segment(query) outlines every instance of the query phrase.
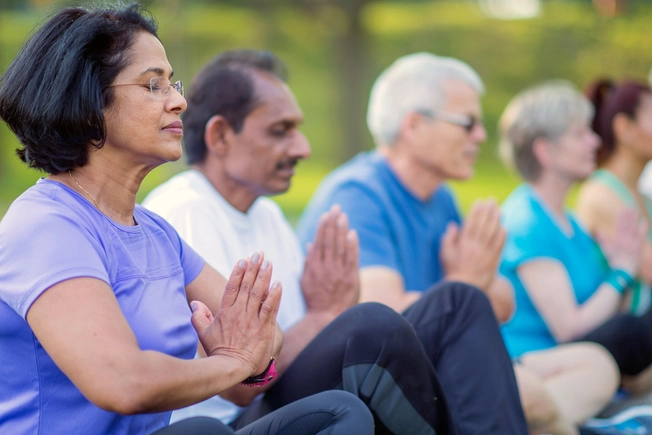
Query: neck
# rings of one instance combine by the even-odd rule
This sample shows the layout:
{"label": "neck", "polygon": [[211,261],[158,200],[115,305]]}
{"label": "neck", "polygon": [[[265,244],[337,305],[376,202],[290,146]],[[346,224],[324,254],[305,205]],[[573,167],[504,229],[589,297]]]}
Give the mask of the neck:
{"label": "neck", "polygon": [[636,155],[629,147],[618,145],[614,153],[605,163],[602,168],[612,173],[624,183],[631,191],[638,192],[638,181],[648,161]]}
{"label": "neck", "polygon": [[535,191],[547,206],[562,222],[565,221],[565,216],[564,212],[565,208],[565,203],[567,195],[574,182],[573,180],[565,179],[555,174],[546,173],[542,173],[537,181],[530,183]]}
{"label": "neck", "polygon": [[134,225],[134,212],[137,192],[145,175],[149,172],[149,169],[142,168],[138,170],[134,168],[127,168],[120,164],[119,160],[112,162],[108,162],[104,159],[91,157],[87,165],[70,170],[70,175],[66,172],[46,177],[65,184],[87,199],[105,215],[116,222],[125,225]]}
{"label": "neck", "polygon": [[408,154],[400,152],[396,147],[378,147],[378,152],[383,155],[394,173],[404,186],[414,195],[421,200],[428,200],[436,190],[446,179],[438,174],[434,174],[432,170],[426,168]]}
{"label": "neck", "polygon": [[258,197],[262,195],[230,178],[226,175],[225,171],[215,167],[207,161],[202,163],[191,165],[191,168],[201,173],[211,184],[214,188],[229,204],[242,213],[247,213]]}

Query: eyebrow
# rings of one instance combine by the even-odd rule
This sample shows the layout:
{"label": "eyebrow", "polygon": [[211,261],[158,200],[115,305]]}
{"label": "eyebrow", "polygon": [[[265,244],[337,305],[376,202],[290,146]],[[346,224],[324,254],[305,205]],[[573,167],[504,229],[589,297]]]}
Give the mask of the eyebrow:
{"label": "eyebrow", "polygon": [[[153,72],[157,74],[158,75],[163,76],[164,74],[164,70],[158,67],[151,67],[147,69],[140,74],[141,76],[146,74],[150,72]],[[174,74],[174,70],[173,69],[169,76],[169,78],[172,78]]]}

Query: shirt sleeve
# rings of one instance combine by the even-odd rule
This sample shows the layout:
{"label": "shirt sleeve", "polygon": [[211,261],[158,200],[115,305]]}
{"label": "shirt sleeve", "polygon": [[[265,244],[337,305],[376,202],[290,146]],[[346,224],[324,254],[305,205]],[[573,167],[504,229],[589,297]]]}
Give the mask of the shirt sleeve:
{"label": "shirt sleeve", "polygon": [[24,318],[32,304],[47,289],[64,280],[81,277],[97,278],[110,284],[106,260],[106,254],[98,237],[89,229],[83,226],[83,222],[68,215],[61,209],[38,210],[38,205],[30,205],[29,209],[15,211],[0,231],[0,298]]}
{"label": "shirt sleeve", "polygon": [[155,221],[157,225],[165,231],[168,237],[172,242],[179,255],[181,266],[184,272],[184,284],[186,286],[196,278],[200,273],[204,266],[205,262],[204,258],[185,241],[177,230],[169,220],[142,206],[137,207]]}
{"label": "shirt sleeve", "polygon": [[331,204],[339,204],[343,212],[347,214],[350,228],[356,230],[360,245],[360,268],[372,266],[383,266],[398,271],[399,269],[398,258],[396,254],[395,244],[392,239],[392,233],[390,221],[380,201],[373,192],[358,185],[349,184],[340,187],[332,193]]}
{"label": "shirt sleeve", "polygon": [[512,225],[506,224],[507,237],[503,251],[503,256],[504,266],[515,270],[519,266],[531,261],[538,259],[558,257],[553,246],[545,237],[546,229],[536,224],[536,221],[532,220],[527,222],[518,222]]}

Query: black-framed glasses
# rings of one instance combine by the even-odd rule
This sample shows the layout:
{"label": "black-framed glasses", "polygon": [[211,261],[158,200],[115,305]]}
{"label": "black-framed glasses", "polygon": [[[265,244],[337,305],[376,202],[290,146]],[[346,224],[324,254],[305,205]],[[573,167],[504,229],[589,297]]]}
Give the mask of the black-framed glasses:
{"label": "black-framed glasses", "polygon": [[482,118],[479,118],[472,115],[463,114],[441,111],[432,112],[428,110],[419,110],[418,112],[431,119],[439,119],[452,124],[462,127],[467,133],[471,133],[477,126],[484,126]]}
{"label": "black-framed glasses", "polygon": [[[170,94],[170,89],[173,88],[182,96],[186,94],[181,80],[174,82],[172,82],[166,78],[161,76],[155,76],[150,79],[149,86],[152,96],[157,100],[165,100],[169,98]],[[133,83],[121,84],[111,85],[112,87],[125,86],[142,86],[141,84]]]}

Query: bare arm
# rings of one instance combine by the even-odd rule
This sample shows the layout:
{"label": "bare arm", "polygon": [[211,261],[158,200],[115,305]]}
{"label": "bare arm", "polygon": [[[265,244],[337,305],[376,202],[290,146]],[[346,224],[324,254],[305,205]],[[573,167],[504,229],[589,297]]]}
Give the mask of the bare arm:
{"label": "bare arm", "polygon": [[508,321],[513,314],[515,309],[514,290],[510,282],[501,276],[497,275],[485,292],[489,299],[496,317],[500,323],[504,323]]}
{"label": "bare arm", "polygon": [[397,271],[386,267],[378,266],[371,266],[360,269],[361,302],[378,302],[386,305],[398,312],[401,313],[421,297],[421,292],[415,291],[409,291],[405,289],[403,278]]}
{"label": "bare arm", "polygon": [[196,303],[192,318],[193,324],[211,357],[195,360],[184,360],[154,351],[144,351],[139,348],[137,340],[122,313],[112,290],[105,282],[90,278],[75,278],[54,285],[39,296],[28,311],[27,320],[34,333],[57,365],[91,402],[104,409],[123,414],[163,411],[190,405],[210,397],[255,373],[258,364],[270,351],[275,325],[275,317],[280,299],[280,287],[270,290],[263,304],[261,298],[269,284],[269,270],[259,273],[257,265],[235,270],[229,281],[225,298],[228,302],[215,320],[202,303]]}
{"label": "bare arm", "polygon": [[557,341],[566,342],[581,336],[593,329],[617,312],[621,297],[609,284],[602,284],[590,299],[581,305],[577,304],[570,279],[564,266],[556,260],[541,259],[533,261],[518,267],[517,273],[533,303]]}
{"label": "bare arm", "polygon": [[[498,320],[505,321],[511,316],[514,308],[512,287],[505,280],[496,276],[496,272],[501,250],[505,239],[505,232],[500,226],[500,214],[496,205],[490,201],[476,203],[461,230],[451,224],[442,240],[440,256],[447,280],[459,281],[474,285],[484,291],[491,303]],[[361,302],[376,301],[389,306],[398,312],[402,312],[421,297],[421,292],[406,289],[403,278],[400,273],[390,268],[379,266],[364,267],[360,272],[361,294]]]}

